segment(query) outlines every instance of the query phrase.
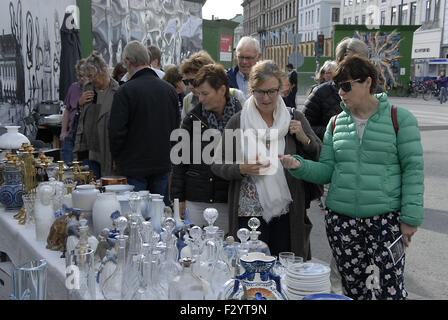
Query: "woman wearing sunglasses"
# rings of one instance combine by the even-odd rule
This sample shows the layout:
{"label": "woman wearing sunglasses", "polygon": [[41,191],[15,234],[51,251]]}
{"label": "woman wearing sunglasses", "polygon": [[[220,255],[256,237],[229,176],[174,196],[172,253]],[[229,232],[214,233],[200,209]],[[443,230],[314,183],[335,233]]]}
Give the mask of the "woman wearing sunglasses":
{"label": "woman wearing sunglasses", "polygon": [[261,232],[260,239],[268,244],[271,255],[277,255],[283,251],[291,251],[307,260],[311,259],[310,242],[309,238],[312,226],[306,211],[309,206],[308,191],[301,180],[295,179],[282,167],[278,158],[278,153],[298,153],[307,158],[317,160],[321,147],[321,141],[314,133],[304,115],[296,110],[293,120],[280,94],[283,74],[272,60],[258,62],[250,72],[248,85],[252,94],[244,105],[243,110],[230,119],[226,128],[241,133],[241,139],[235,139],[233,149],[229,149],[225,134],[220,144],[224,147],[223,156],[235,155],[233,162],[223,158],[220,165],[216,160],[211,169],[217,175],[230,181],[228,202],[229,208],[229,226],[231,235],[236,236],[238,228],[248,228],[248,220],[255,216],[260,220],[261,226],[257,230]]}
{"label": "woman wearing sunglasses", "polygon": [[342,100],[342,112],[330,121],[324,136],[324,143],[319,162],[308,161],[297,155],[280,156],[282,162],[294,177],[317,183],[331,183],[326,201],[326,214],[325,219],[328,240],[341,276],[345,294],[354,299],[372,299],[372,293],[379,299],[405,299],[407,295],[404,285],[404,273],[405,257],[391,255],[397,247],[388,248],[401,236],[405,246],[409,245],[412,237],[423,220],[423,152],[416,118],[405,108],[396,108],[398,131],[395,131],[392,108],[385,93],[374,94],[377,84],[377,70],[369,61],[359,56],[351,56],[341,62],[335,72],[333,80]]}

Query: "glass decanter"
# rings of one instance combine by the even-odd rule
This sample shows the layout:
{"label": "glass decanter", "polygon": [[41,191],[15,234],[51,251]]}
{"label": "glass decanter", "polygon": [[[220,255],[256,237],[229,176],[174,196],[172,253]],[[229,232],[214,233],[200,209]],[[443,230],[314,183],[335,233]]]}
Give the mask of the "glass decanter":
{"label": "glass decanter", "polygon": [[168,292],[168,287],[171,280],[178,275],[181,271],[181,267],[177,260],[178,254],[176,243],[176,238],[173,234],[175,227],[175,220],[169,217],[164,220],[163,225],[163,231],[161,235],[162,241],[165,248],[164,256],[164,260],[161,264],[161,284],[165,291]]}
{"label": "glass decanter", "polygon": [[226,262],[222,252],[222,242],[216,239],[219,228],[213,225],[218,216],[218,211],[213,208],[208,208],[204,210],[204,218],[209,224],[209,226],[205,227],[205,235],[204,248],[199,260],[199,276],[204,280],[211,285],[211,296],[216,299],[223,288],[225,283],[232,277],[231,269]]}
{"label": "glass decanter", "polygon": [[237,250],[238,246],[233,237],[234,236],[228,236],[226,239],[222,250],[224,258],[227,260],[227,263],[231,269],[231,272],[234,276],[235,272],[235,269],[237,265],[239,259]]}
{"label": "glass decanter", "polygon": [[270,251],[267,244],[264,242],[258,239],[258,238],[261,233],[262,232],[257,231],[261,224],[259,219],[255,217],[251,217],[253,218],[249,219],[248,226],[252,229],[250,232],[250,239],[248,243],[249,247],[249,252],[261,252],[265,254],[266,256],[270,256]]}
{"label": "glass decanter", "polygon": [[126,259],[126,245],[128,238],[124,233],[128,223],[127,219],[123,215],[114,220],[114,223],[119,233],[116,238],[118,241],[118,245],[117,252],[113,260],[114,256],[110,257],[103,267],[100,276],[100,289],[105,299],[110,300],[120,300],[122,291],[123,279],[123,274],[125,269]]}
{"label": "glass decanter", "polygon": [[169,286],[168,295],[168,299],[173,300],[205,300],[208,294],[208,290],[207,285],[199,276],[194,273],[192,266],[195,262],[195,260],[190,258],[184,258],[181,260],[182,268],[181,274],[177,276],[170,282]]}
{"label": "glass decanter", "polygon": [[130,300],[137,289],[139,285],[139,257],[141,249],[141,239],[139,229],[139,222],[134,215],[129,223],[129,247],[126,259],[126,263],[125,272],[123,276],[122,293],[121,300]]}
{"label": "glass decanter", "polygon": [[237,263],[235,268],[234,273],[235,276],[244,273],[240,260],[240,258],[248,254],[249,252],[249,246],[248,241],[250,237],[250,233],[248,229],[244,228],[242,228],[237,231],[237,236],[240,241],[240,244],[236,246],[237,256]]}

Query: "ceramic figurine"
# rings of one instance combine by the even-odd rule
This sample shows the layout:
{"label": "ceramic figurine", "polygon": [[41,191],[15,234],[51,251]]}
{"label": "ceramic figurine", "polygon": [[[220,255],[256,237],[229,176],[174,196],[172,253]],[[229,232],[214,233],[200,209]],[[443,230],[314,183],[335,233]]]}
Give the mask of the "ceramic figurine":
{"label": "ceramic figurine", "polygon": [[56,251],[60,251],[65,252],[65,247],[67,236],[67,223],[70,218],[66,215],[64,215],[55,220],[51,227],[49,234],[47,238],[47,244],[46,248],[50,250]]}

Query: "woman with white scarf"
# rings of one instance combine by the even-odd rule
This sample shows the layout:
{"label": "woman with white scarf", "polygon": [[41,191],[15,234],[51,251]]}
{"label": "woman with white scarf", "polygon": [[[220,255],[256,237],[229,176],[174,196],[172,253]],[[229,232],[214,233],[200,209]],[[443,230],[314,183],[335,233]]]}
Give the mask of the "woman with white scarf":
{"label": "woman with white scarf", "polygon": [[216,158],[211,170],[217,175],[230,181],[228,202],[229,208],[229,233],[235,236],[238,228],[248,228],[248,220],[255,215],[261,222],[259,239],[267,243],[272,256],[284,251],[291,251],[307,260],[311,259],[309,238],[312,225],[305,212],[309,205],[309,194],[303,181],[293,179],[288,172],[284,170],[277,155],[289,154],[289,150],[294,150],[309,159],[318,159],[322,143],[314,133],[304,115],[296,110],[292,121],[290,111],[285,105],[280,96],[283,74],[272,60],[260,62],[252,68],[249,78],[249,84],[252,95],[245,103],[242,111],[233,116],[228,123],[225,129],[240,130],[240,135],[234,133],[233,138],[232,150],[228,150],[231,141],[226,141],[226,133],[222,137],[222,161]]}

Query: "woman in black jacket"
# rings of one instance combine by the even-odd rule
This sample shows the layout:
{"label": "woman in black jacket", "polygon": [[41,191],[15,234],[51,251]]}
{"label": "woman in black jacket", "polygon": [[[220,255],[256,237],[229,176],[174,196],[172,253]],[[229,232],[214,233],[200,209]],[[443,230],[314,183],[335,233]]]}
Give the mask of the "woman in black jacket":
{"label": "woman in black jacket", "polygon": [[[189,145],[189,159],[183,159],[181,164],[174,165],[170,189],[171,199],[179,199],[180,205],[180,214],[184,215],[188,209],[188,218],[194,224],[199,226],[208,225],[203,216],[203,210],[207,208],[214,208],[218,210],[219,215],[215,224],[226,233],[228,232],[228,216],[227,209],[228,181],[218,177],[213,174],[209,165],[202,156],[205,147],[214,141],[202,141],[203,133],[209,129],[216,129],[213,136],[218,138],[223,131],[229,119],[242,109],[240,102],[229,93],[229,82],[224,69],[221,65],[209,64],[200,69],[194,80],[194,85],[199,94],[199,104],[187,114],[182,123],[182,129],[186,130],[190,138]],[[192,135],[200,128],[200,138],[201,143],[200,154],[195,154],[194,144],[198,137]],[[181,149],[183,157],[186,150]]]}

